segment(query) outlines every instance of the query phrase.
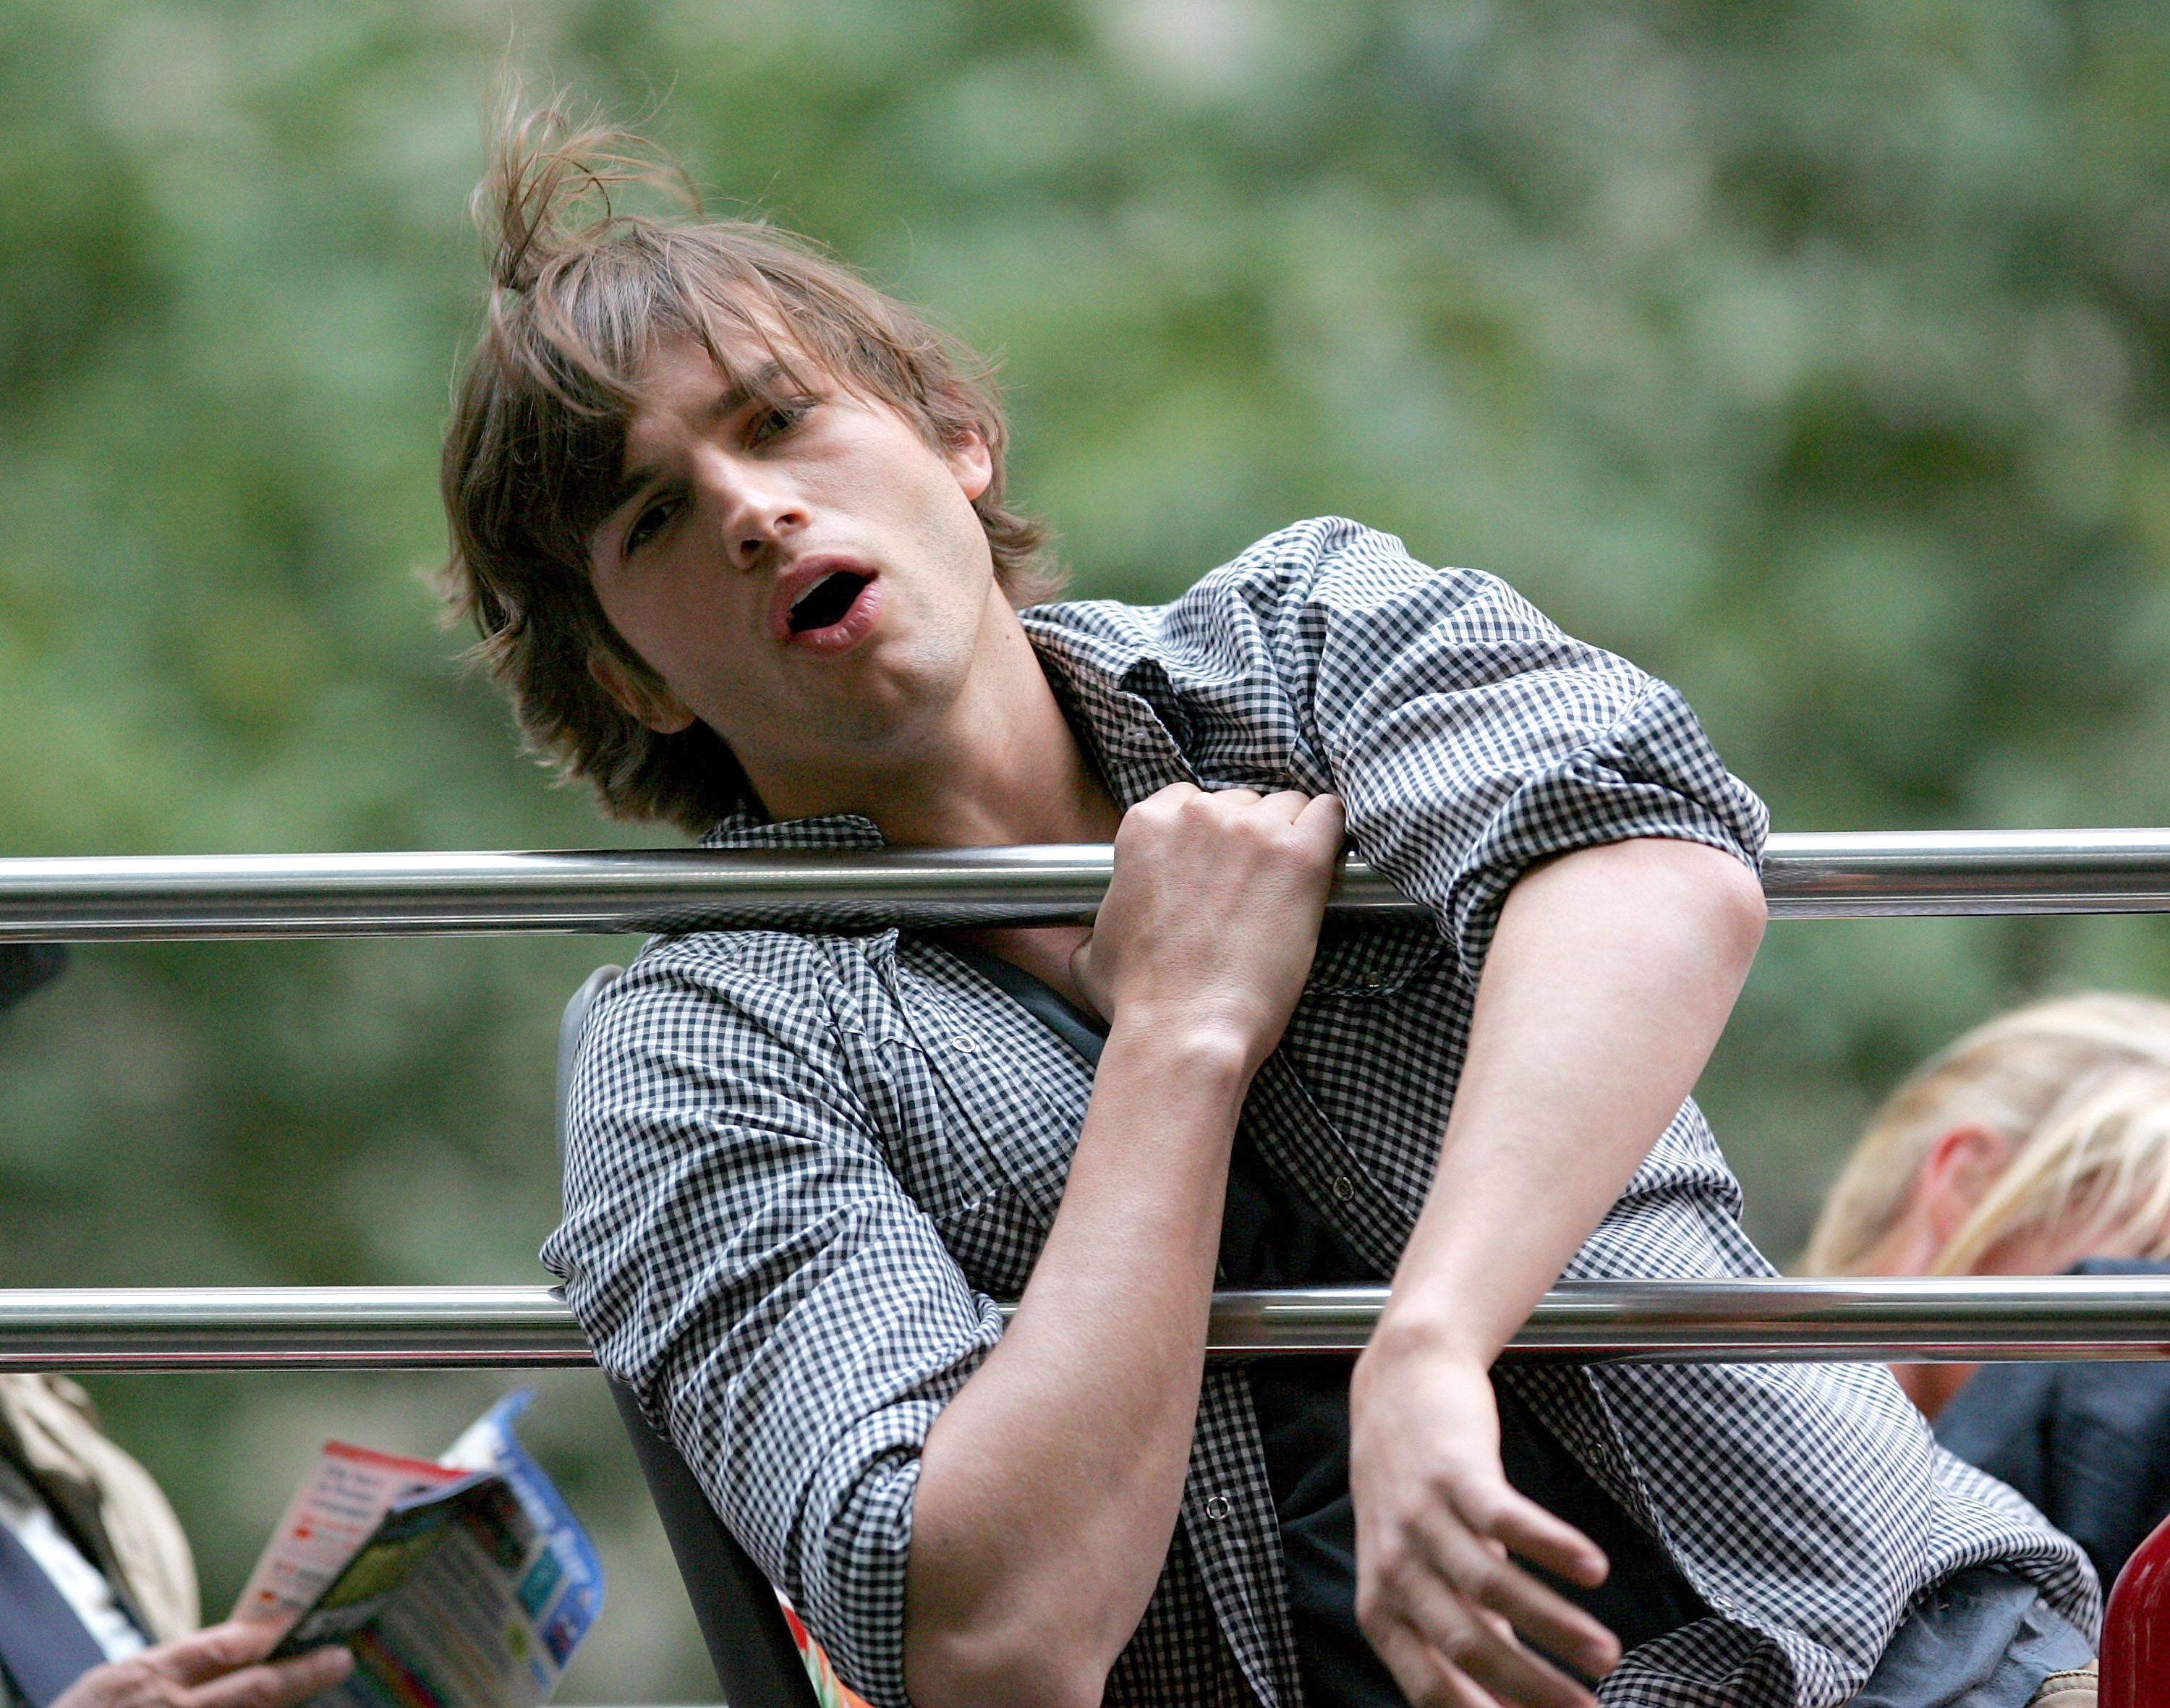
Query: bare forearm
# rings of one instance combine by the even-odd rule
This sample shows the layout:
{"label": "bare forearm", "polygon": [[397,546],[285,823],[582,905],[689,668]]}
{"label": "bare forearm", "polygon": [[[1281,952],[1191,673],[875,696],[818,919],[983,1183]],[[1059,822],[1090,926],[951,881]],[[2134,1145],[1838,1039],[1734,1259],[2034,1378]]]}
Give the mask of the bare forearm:
{"label": "bare forearm", "polygon": [[1242,1052],[1217,1039],[1157,1025],[1144,1013],[1119,1019],[1109,1037],[1058,1214],[1018,1310],[997,1348],[940,1416],[923,1448],[907,1577],[906,1672],[915,1700],[930,1704],[986,1700],[1061,1701],[1077,1689],[1098,1700],[1098,1681],[1136,1626],[1157,1581],[1175,1523],[1195,1422],[1230,1143],[1248,1074]]}
{"label": "bare forearm", "polygon": [[1608,1563],[1594,1543],[1508,1484],[1502,1472],[1498,1412],[1488,1372],[1499,1350],[1608,1208],[1688,1094],[1735,999],[1761,932],[1763,899],[1752,875],[1727,854],[1694,844],[1647,839],[1585,849],[1531,872],[1510,892],[1479,986],[1467,1056],[1433,1187],[1398,1267],[1388,1305],[1351,1379],[1351,1491],[1357,1516],[1360,1617],[1367,1636],[1413,1700],[1489,1700],[1542,1708],[1595,1708],[1595,1698],[1524,1641],[1593,1677],[1608,1673],[1620,1657],[1613,1634],[1503,1554],[1587,1587],[1602,1581]]}
{"label": "bare forearm", "polygon": [[1337,800],[1173,785],[1129,809],[1116,835],[1112,881],[1089,937],[1069,957],[1079,993],[1113,1022],[1060,1207],[1018,1309],[1002,1341],[937,1420],[922,1448],[906,1582],[905,1674],[912,1699],[927,1708],[980,1703],[1093,1704],[1151,1598],[1175,1525],[1195,1425],[1230,1145],[1250,1078],[1279,1037],[1308,972],[1344,823]]}
{"label": "bare forearm", "polygon": [[1432,1191],[1399,1267],[1383,1336],[1404,1334],[1490,1361],[1604,1214],[1691,1090],[1725,1023],[1760,939],[1764,908],[1754,876],[1728,854],[1689,843],[1644,840],[1585,849],[1532,873],[1510,893],[1480,987],[1467,1061]]}

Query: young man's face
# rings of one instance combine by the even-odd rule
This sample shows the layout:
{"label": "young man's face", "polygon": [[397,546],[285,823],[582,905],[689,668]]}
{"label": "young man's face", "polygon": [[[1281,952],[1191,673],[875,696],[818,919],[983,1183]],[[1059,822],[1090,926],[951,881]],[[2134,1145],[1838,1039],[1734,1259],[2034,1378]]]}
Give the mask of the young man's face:
{"label": "young man's face", "polygon": [[986,533],[970,505],[991,478],[987,449],[975,436],[945,455],[931,447],[895,409],[844,390],[817,365],[793,355],[801,388],[775,374],[769,352],[750,335],[724,356],[753,385],[733,385],[693,341],[665,345],[649,367],[628,438],[619,500],[589,542],[593,585],[606,616],[666,687],[662,697],[643,693],[607,655],[591,660],[598,681],[644,723],[668,732],[703,720],[727,741],[766,797],[800,795],[822,779],[901,758],[955,703],[1009,608],[995,582]]}

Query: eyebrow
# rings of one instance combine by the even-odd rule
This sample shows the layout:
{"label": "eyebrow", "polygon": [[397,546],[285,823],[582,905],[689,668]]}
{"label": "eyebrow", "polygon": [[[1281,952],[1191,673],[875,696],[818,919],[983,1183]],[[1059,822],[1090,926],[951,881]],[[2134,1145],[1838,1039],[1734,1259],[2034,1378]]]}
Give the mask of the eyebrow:
{"label": "eyebrow", "polygon": [[[755,367],[743,377],[732,382],[715,401],[711,412],[716,419],[728,418],[754,399],[775,395],[779,380],[790,377],[790,372],[781,360],[772,359]],[[612,485],[607,494],[600,526],[607,526],[644,488],[660,477],[660,468],[651,463],[626,470]]]}

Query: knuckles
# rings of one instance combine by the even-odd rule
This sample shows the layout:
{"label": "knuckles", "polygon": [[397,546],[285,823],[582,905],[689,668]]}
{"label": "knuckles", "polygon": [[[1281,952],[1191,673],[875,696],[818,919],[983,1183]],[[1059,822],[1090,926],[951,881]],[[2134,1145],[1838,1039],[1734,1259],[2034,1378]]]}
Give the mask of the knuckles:
{"label": "knuckles", "polygon": [[134,1658],[96,1668],[56,1700],[56,1708],[168,1708],[180,1698],[180,1688],[147,1661]]}
{"label": "knuckles", "polygon": [[1231,849],[1282,860],[1301,870],[1329,868],[1338,850],[1322,851],[1280,811],[1269,809],[1267,797],[1243,788],[1209,791],[1179,783],[1130,806],[1125,813],[1115,838],[1118,849],[1131,854],[1164,854],[1168,844],[1206,843],[1224,857]]}

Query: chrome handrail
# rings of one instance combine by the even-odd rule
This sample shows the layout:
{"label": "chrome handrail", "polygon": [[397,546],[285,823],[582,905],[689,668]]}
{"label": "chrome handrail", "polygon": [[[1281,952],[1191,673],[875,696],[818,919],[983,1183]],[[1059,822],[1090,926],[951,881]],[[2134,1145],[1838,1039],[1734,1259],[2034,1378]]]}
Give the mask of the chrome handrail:
{"label": "chrome handrail", "polygon": [[[2055,1359],[2126,1360],[2170,1357],[2170,1277],[1587,1282],[1563,1283],[1547,1294],[1503,1356],[1506,1362],[1969,1362]],[[589,1366],[595,1359],[570,1310],[543,1287],[401,1287],[0,1290],[0,1371],[363,1370]],[[1360,1350],[1377,1320],[1383,1288],[1217,1293],[1208,1329],[1211,1357]]]}
{"label": "chrome handrail", "polygon": [[115,1371],[327,1370],[592,1366],[587,1340],[563,1301],[541,1286],[419,1286],[397,1287],[65,1288],[0,1290],[0,1372],[40,1370]]}
{"label": "chrome handrail", "polygon": [[[872,929],[1088,920],[1105,891],[1113,855],[1104,844],[965,850],[831,854],[655,850],[0,860],[0,940],[114,940],[515,932],[610,933],[714,928]],[[2170,1357],[2170,1277],[1621,1282],[1566,1284],[1546,1296],[1505,1357],[1692,1362]],[[593,1360],[571,1314],[542,1288],[34,1289],[0,1293],[0,1370],[348,1369],[580,1365]],[[2170,911],[2170,830],[1775,835],[1764,865],[1765,889],[1776,918]],[[1208,1348],[1216,1356],[1360,1348],[1376,1320],[1383,1289],[1218,1294]],[[1350,860],[1331,905],[1339,917],[1427,918],[1376,872]]]}
{"label": "chrome handrail", "polygon": [[[708,929],[926,929],[1079,922],[1091,918],[1106,887],[1113,857],[1104,844],[873,853],[718,852],[688,849],[0,859],[0,940],[92,941],[526,932],[609,934]],[[2170,829],[1781,834],[1770,838],[1762,876],[1774,918],[2170,912]],[[1330,907],[1338,918],[1419,918],[1428,913],[1366,865],[1350,860]]]}

